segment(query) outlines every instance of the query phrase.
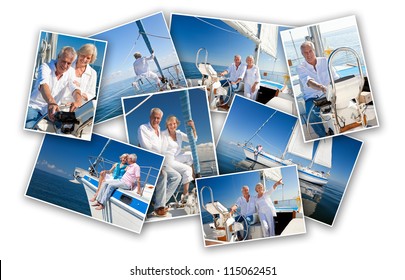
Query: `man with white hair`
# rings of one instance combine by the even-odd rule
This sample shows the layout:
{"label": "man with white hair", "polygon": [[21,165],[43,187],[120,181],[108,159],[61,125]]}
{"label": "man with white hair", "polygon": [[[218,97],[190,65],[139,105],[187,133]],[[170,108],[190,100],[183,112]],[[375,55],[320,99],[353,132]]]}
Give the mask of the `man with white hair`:
{"label": "man with white hair", "polygon": [[244,185],[241,190],[242,196],[239,197],[231,208],[230,214],[233,215],[239,207],[241,213],[235,219],[235,221],[243,223],[244,227],[244,235],[240,235],[238,231],[238,236],[239,240],[244,240],[248,237],[248,233],[249,227],[254,221],[253,215],[256,211],[255,204],[255,197],[250,195],[248,186]]}
{"label": "man with white hair", "polygon": [[135,60],[133,64],[134,71],[136,76],[140,78],[149,78],[155,81],[155,82],[160,89],[160,82],[159,78],[157,74],[150,70],[148,62],[149,61],[154,59],[154,51],[152,51],[152,53],[150,57],[143,57],[141,53],[137,51],[134,55]]}
{"label": "man with white hair", "polygon": [[105,208],[105,204],[110,198],[113,192],[118,188],[126,190],[132,190],[136,187],[139,194],[141,189],[140,182],[140,168],[138,164],[136,164],[137,157],[136,154],[131,154],[127,156],[127,161],[129,165],[126,167],[125,172],[121,179],[108,180],[103,183],[102,182],[101,191],[97,197],[97,203],[92,206],[97,206],[96,210],[101,210]]}
{"label": "man with white hair", "polygon": [[[305,101],[306,111],[307,118],[308,117],[314,100],[322,96],[326,93],[328,85],[330,84],[330,79],[328,71],[328,59],[325,57],[316,57],[314,44],[310,41],[305,41],[301,46],[301,53],[306,60],[296,67],[299,78],[301,90]],[[314,107],[314,112],[310,114],[310,122],[318,124],[312,124],[315,133],[320,137],[326,136],[325,128],[324,127],[319,116],[319,107]],[[334,79],[340,78],[339,77],[332,67],[332,74]]]}
{"label": "man with white hair", "polygon": [[[168,210],[166,207],[167,203],[176,190],[180,183],[181,179],[181,174],[168,165],[164,165],[159,175],[154,194],[154,211],[157,216],[165,216]],[[150,110],[149,122],[141,125],[138,129],[138,140],[141,147],[163,155],[162,148],[163,141],[160,129],[160,125],[163,115],[162,109],[154,108]]]}
{"label": "man with white hair", "polygon": [[233,63],[224,71],[219,74],[219,76],[224,76],[228,74],[229,74],[229,78],[230,84],[234,91],[239,91],[241,88],[241,82],[242,82],[246,72],[246,64],[242,63],[241,60],[241,56],[237,54],[237,55],[234,56],[234,63]]}
{"label": "man with white hair", "polygon": [[65,46],[60,51],[56,60],[52,60],[48,63],[45,63],[40,66],[38,70],[38,76],[32,92],[30,98],[27,113],[25,127],[29,129],[33,129],[36,123],[47,113],[49,118],[53,122],[55,112],[61,111],[59,108],[66,90],[72,94],[74,101],[69,108],[71,112],[75,111],[81,104],[81,92],[78,86],[73,83],[74,70],[71,66],[77,55],[73,47]]}

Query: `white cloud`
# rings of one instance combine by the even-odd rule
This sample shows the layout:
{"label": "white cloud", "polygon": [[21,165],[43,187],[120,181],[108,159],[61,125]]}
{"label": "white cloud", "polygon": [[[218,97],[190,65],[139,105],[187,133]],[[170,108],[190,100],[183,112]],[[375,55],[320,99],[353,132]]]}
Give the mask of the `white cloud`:
{"label": "white cloud", "polygon": [[50,163],[46,160],[42,160],[36,163],[37,167],[43,170],[46,170],[59,173],[65,175],[67,175],[67,171],[66,173],[63,169],[59,168],[54,164]]}

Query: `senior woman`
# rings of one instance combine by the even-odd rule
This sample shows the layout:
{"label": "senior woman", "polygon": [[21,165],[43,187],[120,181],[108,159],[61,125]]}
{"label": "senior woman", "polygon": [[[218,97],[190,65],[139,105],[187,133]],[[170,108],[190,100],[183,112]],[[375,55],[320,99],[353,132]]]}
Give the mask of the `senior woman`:
{"label": "senior woman", "polygon": [[[192,180],[194,180],[193,173],[193,167],[192,169],[193,160],[191,152],[185,151],[187,152],[182,151],[182,141],[188,142],[188,138],[185,133],[177,129],[180,123],[176,116],[171,115],[166,120],[166,127],[167,129],[162,132],[163,142],[163,150],[165,157],[165,163],[170,166],[174,169],[181,174],[182,178],[183,189],[182,200],[184,201],[188,195],[189,185]],[[197,135],[194,123],[191,119],[187,123],[192,129],[194,138],[197,139]]]}
{"label": "senior woman", "polygon": [[260,80],[261,79],[260,74],[259,67],[254,64],[254,59],[252,55],[249,55],[246,59],[247,66],[244,78],[244,96],[251,99],[256,100],[257,94],[259,88]]}
{"label": "senior woman", "polygon": [[[73,62],[71,67],[75,70],[75,74],[73,78],[73,82],[76,86],[80,88],[81,92],[82,98],[85,102],[94,99],[96,95],[96,91],[97,73],[90,65],[96,61],[97,57],[97,47],[93,44],[84,44],[77,52],[77,59]],[[65,93],[65,105],[70,105],[69,95]]]}

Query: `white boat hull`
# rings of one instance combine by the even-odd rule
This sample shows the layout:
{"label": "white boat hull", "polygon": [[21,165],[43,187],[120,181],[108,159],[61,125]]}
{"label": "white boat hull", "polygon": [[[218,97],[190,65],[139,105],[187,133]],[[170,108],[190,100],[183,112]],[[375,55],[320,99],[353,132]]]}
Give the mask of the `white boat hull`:
{"label": "white boat hull", "polygon": [[282,163],[281,159],[278,158],[266,153],[261,153],[256,156],[253,149],[249,147],[244,147],[244,152],[246,157],[251,160],[259,163],[266,166],[271,167],[276,167],[285,165],[286,164]]}
{"label": "white boat hull", "polygon": [[138,195],[133,191],[127,191],[119,189],[115,191],[103,210],[96,210],[93,204],[90,200],[94,195],[97,189],[98,183],[98,178],[92,176],[87,172],[82,169],[76,169],[76,175],[79,170],[81,176],[76,178],[77,180],[83,184],[89,203],[92,217],[115,225],[139,233],[145,219],[154,187],[150,185],[146,185],[142,197]]}
{"label": "white boat hull", "polygon": [[[283,160],[277,157],[271,155],[267,153],[261,153],[255,156],[253,148],[249,147],[244,147],[244,152],[246,157],[251,160],[259,163],[266,166],[271,167],[275,167],[288,165],[295,164],[287,160]],[[300,179],[307,181],[314,184],[321,185],[327,185],[328,180],[323,172],[315,171],[305,167],[297,166],[298,174]]]}
{"label": "white boat hull", "polygon": [[304,169],[301,167],[298,168],[298,174],[300,179],[307,181],[314,184],[321,185],[326,185],[328,182],[328,180],[324,174],[318,171],[314,171],[306,169]]}

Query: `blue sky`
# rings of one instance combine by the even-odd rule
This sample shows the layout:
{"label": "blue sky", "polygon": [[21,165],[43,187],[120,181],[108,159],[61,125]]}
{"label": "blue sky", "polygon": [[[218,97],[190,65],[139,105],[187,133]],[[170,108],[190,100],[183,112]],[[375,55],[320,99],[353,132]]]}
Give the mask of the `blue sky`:
{"label": "blue sky", "polygon": [[[94,133],[91,141],[86,141],[49,135],[45,135],[35,167],[62,177],[71,178],[74,170],[77,166],[86,170],[89,166],[89,157],[93,156],[97,157],[100,153],[108,140],[109,139]],[[125,153],[134,153],[138,155],[137,164],[141,166],[152,166],[159,169],[163,160],[162,156],[155,154],[127,144],[112,140],[107,147],[102,157],[115,162],[119,162],[119,156]],[[156,172],[155,176],[159,175]]]}
{"label": "blue sky", "polygon": [[[236,95],[234,102],[226,120],[218,142],[217,148],[218,158],[221,153],[221,147],[225,147],[231,143],[245,143],[269,117],[276,110]],[[265,151],[280,156],[283,152],[287,144],[294,125],[297,120],[297,118],[278,111],[267,124],[263,127],[258,136],[256,136],[250,141],[255,145],[262,144]],[[330,180],[337,182],[342,186],[346,186],[347,181],[349,178],[362,145],[361,141],[343,135],[333,137],[332,158],[332,166]],[[305,166],[309,165],[310,161],[288,154],[287,158],[292,159],[296,162]],[[314,163],[314,167],[318,170],[328,171],[329,169]],[[313,153],[315,152],[318,142],[316,140]],[[252,117],[252,112],[255,112],[254,117]]]}
{"label": "blue sky", "polygon": [[[172,16],[170,29],[180,60],[187,62],[195,62],[195,57],[199,48],[203,47],[208,50],[208,62],[214,65],[218,65],[227,66],[233,63],[233,55],[240,54],[244,63],[246,57],[254,53],[255,44],[245,37],[237,32],[231,27],[222,21],[218,19],[199,17],[183,15],[173,14]],[[279,37],[277,49],[277,62],[274,66],[274,59],[266,54],[260,53],[259,66],[260,70],[265,70],[272,71],[273,69],[278,72],[283,72],[288,73],[281,41]],[[290,29],[290,27],[279,26],[279,31]],[[208,22],[208,24],[202,21]]]}
{"label": "blue sky", "polygon": [[[212,188],[214,200],[219,202],[229,209],[241,195],[241,189],[243,185],[249,186],[250,194],[252,195],[256,195],[255,186],[260,180],[260,171],[257,170],[245,172],[198,179],[197,182],[199,192],[203,186],[208,186]],[[278,186],[276,190],[272,194],[272,200],[282,200],[283,194],[285,200],[296,198],[299,194],[299,186],[296,168],[295,166],[288,166],[281,168],[284,186]],[[208,204],[211,200],[209,191],[206,188],[203,192],[203,200],[204,204]],[[266,188],[269,189],[275,182],[267,179],[266,184]],[[201,202],[201,195],[200,200]]]}
{"label": "blue sky", "polygon": [[[149,122],[149,118],[150,110],[155,107],[159,107],[164,113],[161,123],[161,130],[165,130],[165,120],[170,115],[176,115],[181,122],[179,128],[181,131],[186,132],[184,125],[185,121],[183,120],[180,103],[179,92],[177,91],[173,91],[171,92],[167,92],[155,94],[138,108],[130,114],[125,117],[129,141],[128,142],[138,146],[137,131],[140,125]],[[203,88],[195,88],[193,89],[188,89],[189,93],[192,116],[198,135],[197,145],[203,143],[213,142],[213,136],[211,132],[211,128],[210,119],[207,102],[206,93]],[[149,95],[137,96],[123,99],[124,116]]]}
{"label": "blue sky", "polygon": [[[125,79],[134,76],[133,67],[134,58],[133,54],[138,51],[144,56],[150,57],[150,53],[143,39],[139,34],[139,30],[135,19],[134,21],[96,34],[90,37],[108,41],[108,47],[103,77],[103,83],[113,82]],[[144,27],[146,33],[151,34],[148,37],[160,65],[163,68],[167,66],[179,63],[168,29],[167,25],[162,13],[158,13],[141,19],[140,20]],[[156,68],[152,61],[149,65],[152,70]]]}
{"label": "blue sky", "polygon": [[107,42],[88,38],[78,37],[62,34],[51,32],[41,31],[40,35],[40,39],[38,43],[38,50],[40,50],[41,42],[46,36],[50,36],[47,34],[50,33],[58,34],[57,50],[56,56],[62,48],[66,46],[72,46],[76,51],[80,49],[81,46],[87,43],[91,43],[95,45],[97,49],[98,54],[97,55],[97,60],[92,65],[102,66],[103,60],[107,45]]}

